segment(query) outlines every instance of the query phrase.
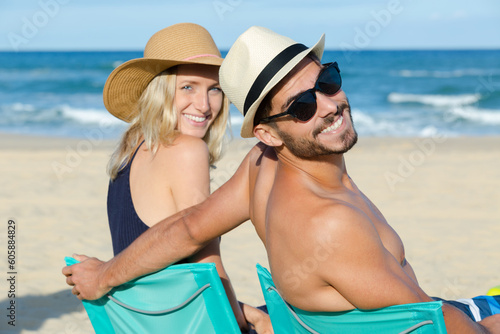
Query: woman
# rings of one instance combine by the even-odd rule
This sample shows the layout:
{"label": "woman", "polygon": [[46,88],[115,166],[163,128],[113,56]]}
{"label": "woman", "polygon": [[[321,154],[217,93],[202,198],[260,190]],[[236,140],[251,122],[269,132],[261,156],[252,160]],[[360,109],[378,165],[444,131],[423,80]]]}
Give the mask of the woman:
{"label": "woman", "polygon": [[[184,23],[171,26],[154,34],[146,45],[143,58],[133,59],[119,66],[111,73],[104,87],[104,103],[109,112],[120,119],[131,123],[109,163],[108,170],[111,179],[108,192],[108,214],[114,253],[118,254],[146,230],[160,220],[204,200],[209,195],[210,187],[209,168],[220,156],[222,143],[227,123],[229,104],[219,86],[218,71],[223,59],[208,31],[196,24]],[[202,250],[182,262],[214,262],[222,281],[238,323],[242,330],[248,330],[247,321],[259,328],[271,328],[269,317],[261,311],[244,304],[240,307],[221,261],[218,239],[213,241]]]}

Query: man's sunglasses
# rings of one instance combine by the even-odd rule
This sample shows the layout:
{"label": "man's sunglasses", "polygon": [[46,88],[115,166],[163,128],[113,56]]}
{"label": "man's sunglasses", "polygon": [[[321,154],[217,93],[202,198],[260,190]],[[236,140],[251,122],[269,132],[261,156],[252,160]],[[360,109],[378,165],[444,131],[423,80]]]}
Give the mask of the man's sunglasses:
{"label": "man's sunglasses", "polygon": [[279,117],[287,116],[289,115],[303,122],[309,121],[315,114],[317,109],[316,96],[315,92],[318,91],[326,95],[332,95],[338,92],[341,88],[342,80],[341,81],[340,71],[337,62],[324,64],[320,73],[314,87],[300,94],[292,103],[285,112],[274,115],[261,119],[259,123],[267,123]]}

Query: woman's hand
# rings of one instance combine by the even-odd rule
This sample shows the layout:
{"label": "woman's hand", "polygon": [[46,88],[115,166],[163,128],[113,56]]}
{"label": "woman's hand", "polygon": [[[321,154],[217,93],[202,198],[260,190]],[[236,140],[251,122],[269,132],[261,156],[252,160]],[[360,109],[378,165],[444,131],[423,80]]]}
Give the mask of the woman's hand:
{"label": "woman's hand", "polygon": [[250,326],[250,333],[266,334],[270,334],[274,333],[269,315],[265,312],[261,310],[246,304],[240,302],[240,306],[243,312],[246,319]]}

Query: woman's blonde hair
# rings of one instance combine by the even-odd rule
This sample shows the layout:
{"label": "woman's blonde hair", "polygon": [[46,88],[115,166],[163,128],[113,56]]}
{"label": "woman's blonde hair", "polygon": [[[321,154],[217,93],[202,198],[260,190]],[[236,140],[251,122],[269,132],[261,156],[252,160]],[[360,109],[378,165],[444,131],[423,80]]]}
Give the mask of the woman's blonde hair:
{"label": "woman's blonde hair", "polygon": [[[115,179],[119,171],[129,163],[141,137],[144,137],[145,146],[155,155],[160,145],[170,146],[180,133],[176,128],[178,119],[174,103],[177,68],[176,66],[164,71],[155,76],[145,89],[140,98],[137,105],[139,112],[123,136],[117,148],[111,156],[107,170],[111,179]],[[210,164],[214,163],[221,157],[222,145],[228,120],[229,108],[229,101],[224,94],[221,110],[203,138],[209,148]]]}

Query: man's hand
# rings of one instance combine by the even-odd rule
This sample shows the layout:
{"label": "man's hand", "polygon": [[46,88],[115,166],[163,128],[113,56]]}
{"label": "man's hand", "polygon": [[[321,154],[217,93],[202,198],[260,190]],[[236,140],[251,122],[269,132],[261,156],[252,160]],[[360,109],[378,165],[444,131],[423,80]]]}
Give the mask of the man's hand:
{"label": "man's hand", "polygon": [[70,266],[67,266],[62,269],[62,273],[67,277],[66,282],[68,285],[73,286],[72,293],[77,296],[81,300],[93,300],[98,299],[111,290],[111,287],[103,285],[102,277],[107,267],[107,263],[99,260],[96,258],[90,258],[84,255],[75,255],[72,257],[81,262]]}

